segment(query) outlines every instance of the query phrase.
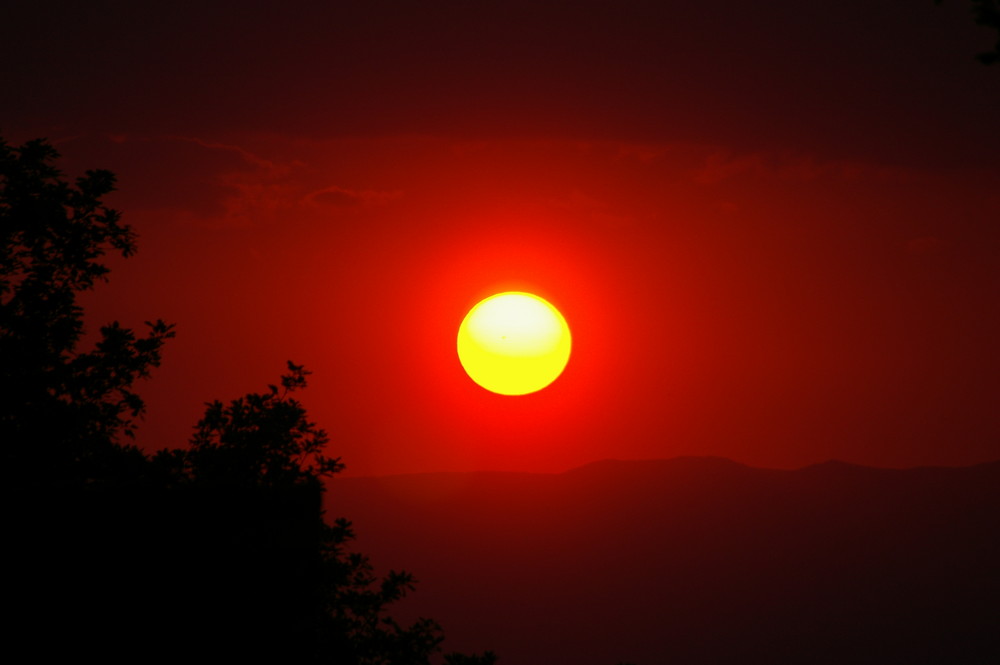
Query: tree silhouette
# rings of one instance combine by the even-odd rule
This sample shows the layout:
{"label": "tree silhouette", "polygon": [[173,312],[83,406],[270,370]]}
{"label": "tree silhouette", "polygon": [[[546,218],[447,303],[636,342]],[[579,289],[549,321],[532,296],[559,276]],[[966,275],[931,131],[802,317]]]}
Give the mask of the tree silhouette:
{"label": "tree silhouette", "polygon": [[[181,657],[207,639],[225,647],[227,656],[284,657],[283,644],[303,662],[333,662],[345,665],[426,665],[443,640],[440,626],[426,618],[404,627],[387,614],[387,608],[415,587],[411,574],[393,571],[379,579],[367,557],[349,549],[354,533],[347,519],[324,520],[318,499],[326,481],[343,468],[339,458],[326,456],[327,434],[310,421],[294,393],[306,386],[307,370],[290,362],[281,383],[226,403],[210,401],[187,448],[160,451],[151,458],[129,443],[145,406],[134,385],[160,363],[163,343],[174,335],[172,326],[156,320],[143,337],[115,322],[103,327],[93,349],[80,351],[84,317],[76,297],[109,274],[101,259],[110,250],[129,258],[136,250],[135,232],[101,198],[113,190],[114,177],[109,171],[88,171],[71,186],[52,164],[59,154],[42,139],[12,148],[0,138],[0,437],[6,474],[4,490],[17,492],[16,524],[6,524],[13,541],[30,545],[14,567],[40,580],[46,575],[52,592],[68,594],[59,608],[48,605],[46,593],[14,596],[6,601],[47,619],[22,626],[29,639],[51,638],[65,606],[73,623],[61,625],[76,656],[79,639],[105,651],[114,639],[123,653],[152,646]],[[68,500],[86,508],[54,530],[48,525]],[[446,655],[451,665],[493,665],[494,655]],[[186,640],[155,624],[174,620],[175,608],[184,613]],[[291,615],[277,635],[248,634],[248,625],[271,633],[283,615]],[[91,600],[111,597],[117,607],[102,615]],[[121,561],[121,552],[142,552],[142,561]],[[291,569],[260,571],[274,559]],[[289,534],[289,505],[300,528]],[[257,524],[249,503],[271,524]],[[301,603],[305,609],[284,607],[285,598]],[[220,618],[213,609],[222,606],[234,615]],[[289,554],[285,541],[296,540],[298,549]],[[268,549],[272,559],[246,549]],[[185,561],[188,551],[197,551],[196,561]]]}
{"label": "tree silhouette", "polygon": [[[204,417],[198,423],[189,449],[161,451],[153,460],[158,476],[170,478],[173,485],[288,490],[301,487],[325,490],[325,482],[344,467],[339,458],[326,457],[322,451],[329,440],[327,433],[308,420],[305,408],[292,394],[307,387],[308,370],[290,361],[280,386],[269,384],[267,392],[248,394],[225,405],[217,400],[207,404]],[[409,626],[401,625],[387,613],[390,606],[415,588],[415,580],[409,572],[390,571],[379,579],[368,557],[349,549],[355,536],[351,522],[340,517],[329,523],[321,519],[319,526],[320,560],[318,585],[317,650],[320,659],[348,665],[426,665],[444,640],[441,627],[433,620],[421,618]],[[494,665],[498,658],[489,650],[482,655],[446,654],[445,665]]]}
{"label": "tree silhouette", "polygon": [[209,402],[204,416],[198,423],[188,451],[177,459],[183,463],[182,471],[194,482],[233,486],[284,487],[302,484],[316,486],[343,468],[340,459],[325,456],[323,450],[329,439],[327,433],[308,420],[305,408],[289,394],[305,387],[308,370],[289,361],[287,374],[281,377],[281,389],[271,384],[267,393],[252,393],[233,401],[225,407],[221,401]]}
{"label": "tree silhouette", "polygon": [[[287,374],[281,377],[281,387],[270,385],[267,392],[248,394],[225,405],[220,401],[209,402],[187,449],[161,451],[152,460],[158,477],[167,478],[172,486],[283,490],[303,487],[324,490],[324,481],[343,468],[339,458],[326,457],[322,450],[329,440],[327,433],[308,420],[305,408],[291,394],[307,386],[308,370],[289,361]],[[387,607],[414,589],[414,579],[409,573],[392,571],[379,580],[367,556],[349,550],[354,534],[350,521],[341,518],[329,523],[321,519],[319,526],[319,577],[316,581],[320,600],[317,609],[317,654],[346,665],[425,665],[437,650],[443,638],[438,623],[424,618],[405,628],[387,615]]]}
{"label": "tree silhouette", "polygon": [[[143,413],[144,403],[135,390],[135,383],[159,365],[163,341],[173,336],[172,327],[161,321],[148,323],[149,331],[143,338],[114,322],[101,328],[99,340],[91,351],[77,350],[84,331],[82,310],[76,303],[77,294],[92,288],[97,280],[106,279],[108,269],[100,260],[109,249],[129,258],[136,250],[135,235],[129,226],[121,224],[119,212],[104,206],[100,198],[114,189],[114,177],[109,171],[89,170],[71,186],[52,164],[59,154],[43,140],[30,141],[17,149],[0,139],[0,433],[6,470],[45,469],[45,479],[59,483],[86,483],[136,472],[143,462],[142,454],[121,439],[134,437],[135,420]],[[7,482],[40,479],[39,474],[18,474]]]}
{"label": "tree silhouette", "polygon": [[[991,65],[1000,62],[1000,0],[971,0],[972,8],[971,8],[976,24],[997,30],[997,41],[992,50],[980,53],[975,56],[984,64]],[[941,4],[944,0],[935,0],[935,4]]]}

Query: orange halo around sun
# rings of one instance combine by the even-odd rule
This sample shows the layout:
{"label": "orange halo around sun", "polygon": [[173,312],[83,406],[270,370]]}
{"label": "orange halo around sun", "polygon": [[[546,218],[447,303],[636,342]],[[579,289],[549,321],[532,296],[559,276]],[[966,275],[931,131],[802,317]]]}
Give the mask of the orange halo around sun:
{"label": "orange halo around sun", "polygon": [[538,391],[552,383],[562,372],[568,362],[571,346],[571,335],[565,319],[557,309],[545,300],[533,294],[521,292],[506,292],[491,296],[480,302],[469,311],[458,330],[457,348],[460,361],[470,378],[485,389],[502,395],[522,395]]}

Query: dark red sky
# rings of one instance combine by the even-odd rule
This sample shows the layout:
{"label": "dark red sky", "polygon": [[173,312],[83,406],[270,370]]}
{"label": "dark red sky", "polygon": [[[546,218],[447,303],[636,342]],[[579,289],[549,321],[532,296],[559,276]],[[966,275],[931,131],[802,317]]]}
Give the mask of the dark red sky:
{"label": "dark red sky", "polygon": [[[140,235],[140,251],[86,300],[92,326],[117,318],[130,325],[161,317],[178,325],[162,366],[143,390],[150,408],[139,441],[148,448],[183,445],[206,400],[233,398],[275,381],[289,358],[315,372],[304,400],[353,474],[482,469],[557,471],[598,459],[717,455],[760,466],[794,467],[831,458],[873,465],[965,464],[1000,458],[1000,131],[1000,70],[974,61],[995,37],[972,22],[965,2],[854,0],[815,7],[800,2],[612,2],[270,3],[264,10],[239,3],[58,2],[2,9],[0,132],[13,144],[42,135],[57,143],[69,172],[101,166],[120,175],[114,201]],[[465,311],[486,294],[508,289],[533,290],[559,306],[574,332],[574,354],[563,377],[543,392],[515,399],[488,394],[465,377],[454,352],[454,336]]]}

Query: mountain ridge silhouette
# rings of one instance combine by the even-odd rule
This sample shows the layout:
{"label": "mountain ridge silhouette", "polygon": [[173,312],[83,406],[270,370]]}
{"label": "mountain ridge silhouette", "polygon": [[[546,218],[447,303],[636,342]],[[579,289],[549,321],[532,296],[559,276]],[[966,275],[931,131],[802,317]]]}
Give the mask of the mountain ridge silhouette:
{"label": "mountain ridge silhouette", "polygon": [[437,617],[447,630],[451,649],[490,648],[511,664],[566,662],[585,665],[631,661],[639,664],[743,662],[756,663],[1000,663],[1000,461],[964,467],[874,468],[834,460],[791,470],[760,469],[722,458],[685,458],[642,461],[602,460],[556,474],[480,472],[335,479],[326,496],[326,510],[354,521],[360,550],[369,553],[377,566],[405,567],[421,581],[402,611]]}

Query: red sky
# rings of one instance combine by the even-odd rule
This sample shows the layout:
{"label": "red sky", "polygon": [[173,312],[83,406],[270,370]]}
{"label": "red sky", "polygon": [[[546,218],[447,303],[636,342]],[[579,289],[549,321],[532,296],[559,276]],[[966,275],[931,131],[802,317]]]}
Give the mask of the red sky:
{"label": "red sky", "polygon": [[[184,445],[204,403],[266,388],[291,359],[315,372],[303,399],[352,474],[481,469],[558,471],[598,459],[717,455],[760,466],[795,467],[832,458],[872,465],[965,464],[1000,458],[1000,165],[1000,70],[974,61],[995,37],[972,22],[965,2],[853,0],[815,8],[800,2],[747,3],[713,2],[271,3],[265,10],[234,3],[57,2],[2,10],[0,132],[11,144],[45,136],[57,144],[70,174],[98,166],[118,173],[120,190],[111,199],[141,236],[136,258],[113,261],[111,280],[85,299],[92,327],[116,318],[135,327],[154,317],[176,323],[178,334],[143,393],[150,407],[138,441],[147,448]],[[466,378],[454,352],[454,335],[467,309],[490,293],[512,289],[534,291],[560,307],[574,333],[574,352],[564,376],[543,392],[514,398],[488,394]]]}

